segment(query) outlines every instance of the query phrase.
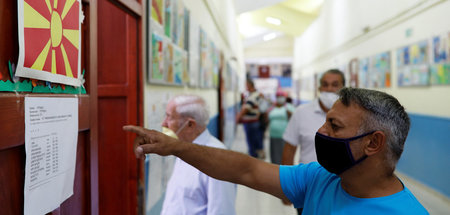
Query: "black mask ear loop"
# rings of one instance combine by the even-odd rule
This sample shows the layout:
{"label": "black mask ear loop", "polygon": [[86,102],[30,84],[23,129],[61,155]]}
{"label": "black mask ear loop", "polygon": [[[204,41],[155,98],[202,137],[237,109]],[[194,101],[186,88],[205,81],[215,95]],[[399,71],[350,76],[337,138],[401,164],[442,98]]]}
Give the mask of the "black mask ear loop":
{"label": "black mask ear loop", "polygon": [[374,133],[377,130],[373,130],[375,131],[368,132],[361,135],[359,135],[355,137],[350,138],[345,141],[346,148],[348,153],[349,154],[352,161],[353,165],[355,165],[361,162],[367,158],[367,155],[362,156],[361,158],[355,161],[355,160],[351,151],[350,146],[350,142],[357,139],[361,138]]}

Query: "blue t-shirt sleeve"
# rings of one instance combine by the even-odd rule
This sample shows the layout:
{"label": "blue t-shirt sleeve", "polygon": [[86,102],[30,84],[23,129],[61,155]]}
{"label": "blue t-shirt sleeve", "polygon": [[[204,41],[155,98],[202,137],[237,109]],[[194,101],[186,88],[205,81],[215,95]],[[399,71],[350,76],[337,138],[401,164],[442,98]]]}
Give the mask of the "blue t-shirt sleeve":
{"label": "blue t-shirt sleeve", "polygon": [[303,208],[306,192],[308,185],[317,173],[320,166],[317,162],[313,162],[308,164],[301,164],[294,166],[280,166],[279,171],[280,178],[280,182],[283,192],[289,200],[293,203],[295,208]]}

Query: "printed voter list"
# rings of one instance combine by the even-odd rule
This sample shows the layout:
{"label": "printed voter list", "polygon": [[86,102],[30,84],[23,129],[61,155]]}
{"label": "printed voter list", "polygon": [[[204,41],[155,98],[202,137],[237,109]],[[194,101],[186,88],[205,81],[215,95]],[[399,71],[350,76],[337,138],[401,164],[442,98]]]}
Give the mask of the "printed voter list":
{"label": "printed voter list", "polygon": [[73,194],[74,177],[77,145],[78,125],[78,98],[54,98],[32,97],[25,97],[25,142],[26,158],[25,175],[24,198],[24,215],[39,214],[45,214],[59,207],[61,203]]}

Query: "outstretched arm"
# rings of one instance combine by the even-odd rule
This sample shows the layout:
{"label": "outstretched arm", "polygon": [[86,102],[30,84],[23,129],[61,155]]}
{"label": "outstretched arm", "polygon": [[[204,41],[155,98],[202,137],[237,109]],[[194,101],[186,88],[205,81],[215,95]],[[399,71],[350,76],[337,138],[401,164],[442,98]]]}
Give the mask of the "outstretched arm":
{"label": "outstretched arm", "polygon": [[270,164],[240,153],[227,150],[203,146],[174,139],[154,130],[149,130],[136,126],[129,125],[123,127],[124,130],[133,132],[137,134],[135,141],[135,152],[137,157],[141,157],[147,153],[155,153],[163,156],[170,155],[174,155],[178,157],[208,175],[217,179],[244,185],[254,189],[268,193],[287,201],[287,197],[284,194],[281,187],[279,177],[279,169],[278,165]]}

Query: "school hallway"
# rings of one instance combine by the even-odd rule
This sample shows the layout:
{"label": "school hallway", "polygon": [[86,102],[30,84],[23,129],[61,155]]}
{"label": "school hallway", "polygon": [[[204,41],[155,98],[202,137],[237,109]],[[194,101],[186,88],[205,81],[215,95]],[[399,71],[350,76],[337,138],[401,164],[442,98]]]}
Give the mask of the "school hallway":
{"label": "school hallway", "polygon": [[[238,185],[236,201],[236,215],[297,215],[296,210],[291,206],[286,206],[282,204],[281,200],[268,194],[254,190],[242,185]],[[450,213],[450,201],[441,195],[419,183],[418,183],[402,174],[397,172],[397,175],[423,205],[427,209],[430,214],[437,215],[446,215]],[[245,134],[241,123],[237,127],[235,138],[230,150],[247,153],[247,147],[245,139]],[[267,131],[264,140],[264,148],[266,155],[265,161],[270,163],[269,140],[269,136]],[[298,150],[294,161],[298,162]]]}

